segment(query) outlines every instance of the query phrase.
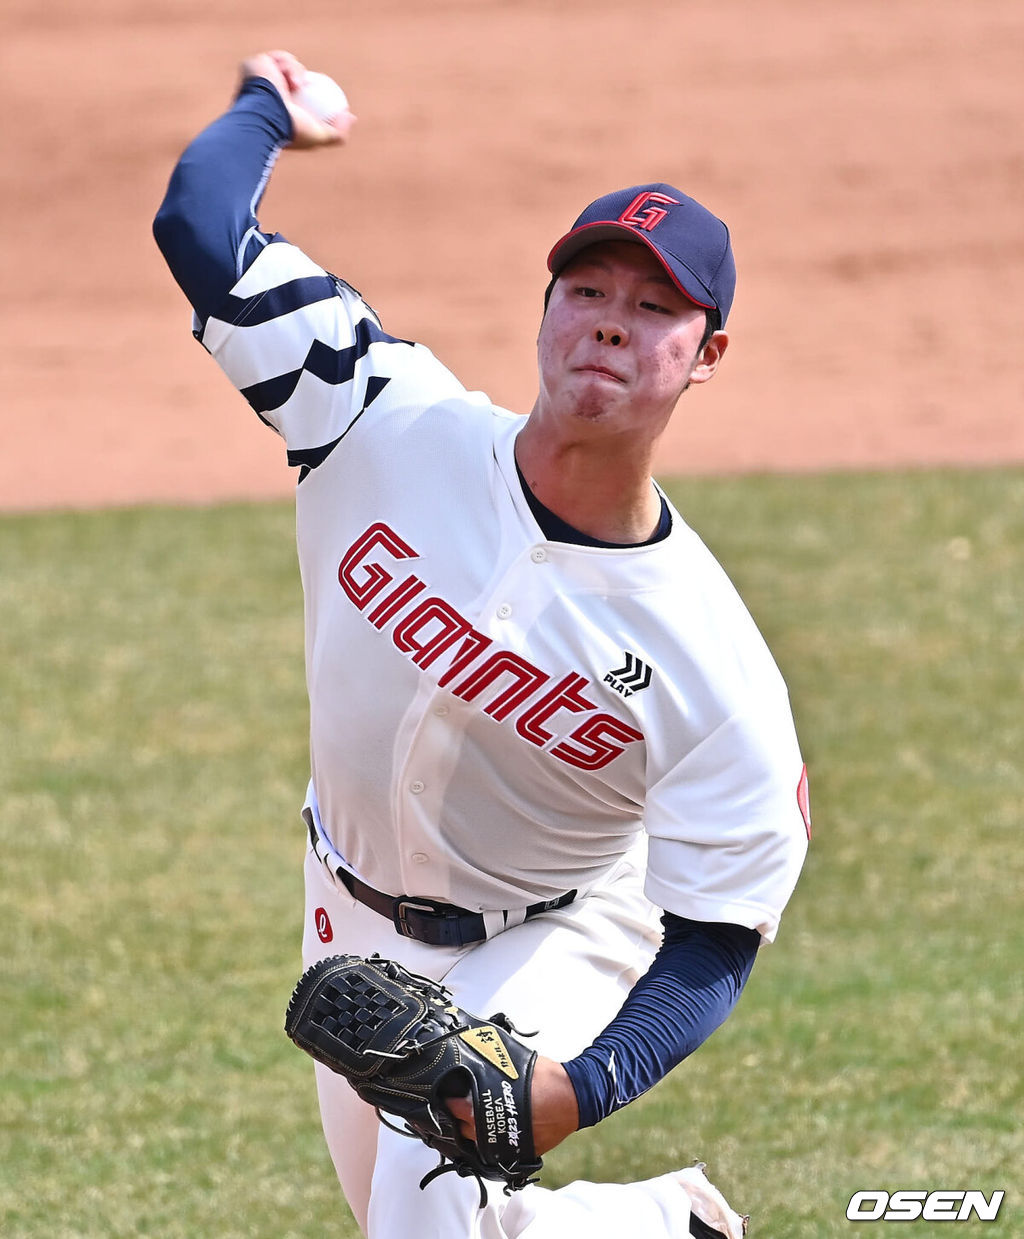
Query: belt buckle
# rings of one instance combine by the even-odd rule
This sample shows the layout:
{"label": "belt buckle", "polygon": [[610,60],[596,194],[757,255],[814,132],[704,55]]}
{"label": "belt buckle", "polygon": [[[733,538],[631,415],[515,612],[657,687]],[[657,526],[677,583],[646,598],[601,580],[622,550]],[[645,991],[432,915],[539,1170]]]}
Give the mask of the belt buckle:
{"label": "belt buckle", "polygon": [[393,920],[397,932],[402,936],[417,939],[418,935],[410,924],[408,917],[410,912],[438,916],[438,910],[428,902],[403,896],[397,898],[394,903]]}

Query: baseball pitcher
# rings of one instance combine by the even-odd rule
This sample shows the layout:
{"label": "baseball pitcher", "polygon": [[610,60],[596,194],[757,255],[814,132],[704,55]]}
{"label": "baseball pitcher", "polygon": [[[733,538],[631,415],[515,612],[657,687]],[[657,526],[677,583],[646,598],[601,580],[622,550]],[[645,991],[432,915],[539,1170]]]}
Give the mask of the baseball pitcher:
{"label": "baseball pitcher", "polygon": [[[566,229],[553,221],[547,295],[538,341],[538,398],[525,417],[467,389],[424,345],[392,336],[359,292],[255,217],[269,176],[282,149],[343,146],[354,120],[349,112],[327,119],[299,102],[307,70],[290,53],[269,51],[245,60],[234,105],[190,143],[174,171],[153,229],[162,253],[194,310],[193,331],[264,424],[281,436],[296,476],[297,542],[304,594],[311,767],[306,803],[304,970],[287,1013],[287,1033],[314,1058],[324,1133],[347,1201],[371,1239],[562,1239],[566,1236],[738,1239],[747,1225],[696,1165],[638,1182],[543,1185],[543,1155],[579,1128],[597,1124],[650,1089],[707,1038],[733,1010],[762,944],[772,942],[803,862],[810,830],[806,781],[784,680],[724,572],[652,478],[652,453],[683,391],[714,378],[726,352],[735,270],[728,228],[699,203],[668,183],[637,185],[597,199]],[[466,238],[467,262],[500,278],[501,255],[481,253]]]}

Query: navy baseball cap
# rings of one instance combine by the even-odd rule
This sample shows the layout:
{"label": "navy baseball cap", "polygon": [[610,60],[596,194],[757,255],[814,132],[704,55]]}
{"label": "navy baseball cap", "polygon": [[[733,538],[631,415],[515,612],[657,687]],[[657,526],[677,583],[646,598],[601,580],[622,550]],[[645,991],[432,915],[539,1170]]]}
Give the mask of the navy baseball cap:
{"label": "navy baseball cap", "polygon": [[645,244],[660,261],[675,285],[695,304],[718,313],[719,327],[724,325],[733,299],[736,275],[729,231],[725,224],[695,200],[670,185],[659,183],[635,186],[608,194],[589,205],[575,222],[571,230],[556,243],[547,258],[548,269],[556,276],[577,253],[592,244],[604,241],[628,240]]}

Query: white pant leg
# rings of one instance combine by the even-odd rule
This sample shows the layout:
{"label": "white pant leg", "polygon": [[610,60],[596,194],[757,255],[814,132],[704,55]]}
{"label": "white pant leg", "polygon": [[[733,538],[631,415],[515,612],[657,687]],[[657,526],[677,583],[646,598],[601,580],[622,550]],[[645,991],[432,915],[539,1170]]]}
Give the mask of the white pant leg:
{"label": "white pant leg", "polygon": [[374,1177],[369,1212],[369,1239],[530,1239],[689,1239],[689,1198],[671,1173],[643,1182],[621,1184],[578,1181],[553,1191],[534,1184],[506,1198],[499,1183],[487,1182],[487,1208],[479,1208],[479,1190],[474,1179],[459,1179],[453,1172],[445,1173],[420,1192],[418,1184],[426,1170],[437,1164],[437,1156],[421,1145],[384,1129],[380,1142],[380,1155]]}
{"label": "white pant leg", "polygon": [[[459,951],[431,947],[399,936],[389,922],[357,901],[328,873],[311,849],[307,849],[305,864],[305,908],[302,949],[304,969],[323,958],[338,954],[368,956],[376,952],[422,975],[438,977],[458,959]],[[344,1078],[318,1063],[314,1064],[321,1119],[325,1137],[344,1195],[357,1222],[365,1235],[372,1177],[377,1157],[379,1135],[386,1135],[373,1109],[360,1099]],[[427,1166],[421,1171],[413,1187],[417,1190],[418,1180],[438,1158],[430,1153]]]}
{"label": "white pant leg", "polygon": [[[328,876],[311,851],[306,860],[307,901],[303,948],[305,966],[332,953],[380,954],[450,986],[459,1005],[484,1016],[504,1010],[520,1029],[540,1034],[528,1042],[547,1056],[564,1059],[578,1053],[608,1023],[639,975],[646,970],[660,936],[657,911],[641,896],[642,872],[636,864],[624,863],[609,886],[565,909],[542,915],[481,944],[460,949],[430,947],[399,936],[385,919],[355,901]],[[418,1182],[438,1161],[438,1156],[421,1143],[381,1128],[374,1114],[339,1075],[318,1068],[316,1077],[325,1136],[345,1195],[360,1227],[372,1239],[573,1239],[577,1235],[593,1239],[687,1239],[690,1202],[671,1175],[626,1185],[577,1182],[555,1191],[534,1185],[507,1198],[497,1183],[488,1184],[488,1207],[480,1209],[477,1182],[447,1172],[421,1192]],[[331,924],[331,941],[323,942],[317,931],[317,909],[324,909]]]}
{"label": "white pant leg", "polygon": [[624,1184],[578,1181],[554,1191],[534,1186],[519,1193],[510,1201],[502,1219],[504,1229],[500,1234],[523,1239],[685,1239],[691,1239],[689,1227],[689,1199],[672,1173],[646,1181]]}

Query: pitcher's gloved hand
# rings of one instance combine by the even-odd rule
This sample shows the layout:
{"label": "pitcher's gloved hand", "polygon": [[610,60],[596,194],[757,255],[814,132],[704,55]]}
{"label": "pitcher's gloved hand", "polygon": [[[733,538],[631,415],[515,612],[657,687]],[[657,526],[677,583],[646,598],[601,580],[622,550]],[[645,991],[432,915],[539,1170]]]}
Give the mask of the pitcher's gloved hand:
{"label": "pitcher's gloved hand", "polygon": [[[284,1028],[290,1038],[314,1058],[342,1075],[390,1128],[417,1137],[440,1154],[442,1162],[421,1181],[421,1188],[445,1170],[478,1178],[482,1205],[486,1202],[485,1179],[501,1181],[507,1194],[526,1186],[542,1168],[533,1143],[531,1088],[537,1054],[519,1040],[509,1019],[501,1013],[485,1019],[458,1008],[447,988],[378,956],[337,955],[314,964],[300,977],[289,1004]],[[464,1096],[471,1101],[475,1139],[468,1139],[445,1102]],[[385,1114],[405,1121],[402,1128],[385,1118]]]}

